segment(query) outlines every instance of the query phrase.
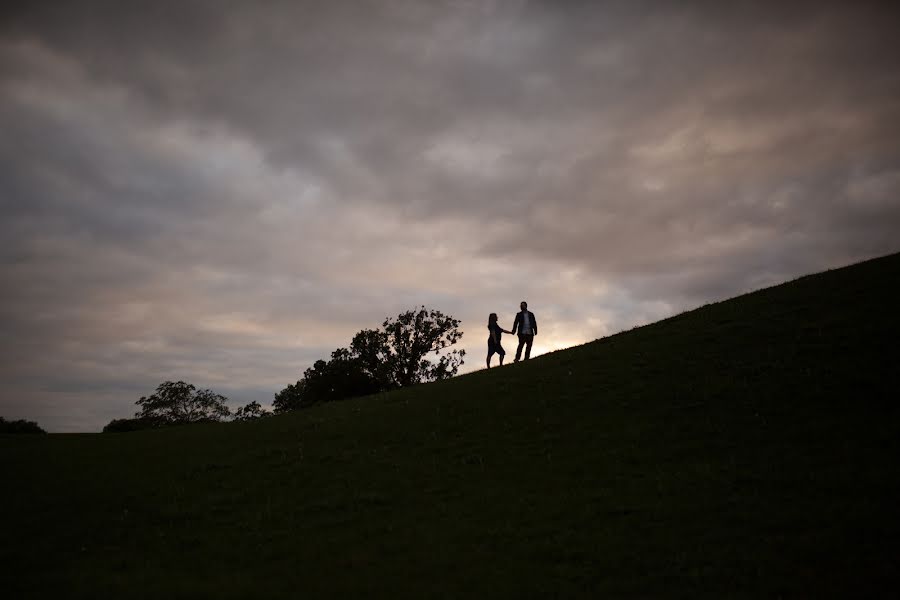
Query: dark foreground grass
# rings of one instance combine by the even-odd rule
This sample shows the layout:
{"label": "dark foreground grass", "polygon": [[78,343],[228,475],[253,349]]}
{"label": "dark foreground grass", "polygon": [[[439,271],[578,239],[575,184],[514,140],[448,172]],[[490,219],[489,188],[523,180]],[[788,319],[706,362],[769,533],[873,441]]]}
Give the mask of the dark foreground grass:
{"label": "dark foreground grass", "polygon": [[458,597],[636,596],[647,597],[856,597],[900,594],[900,536],[898,467],[900,411],[896,401],[900,292],[900,254],[704,307],[659,323],[520,364],[375,397],[343,402],[251,423],[203,426],[115,435],[0,436],[2,533],[0,552],[3,597],[144,598],[189,597],[248,598],[351,596]]}

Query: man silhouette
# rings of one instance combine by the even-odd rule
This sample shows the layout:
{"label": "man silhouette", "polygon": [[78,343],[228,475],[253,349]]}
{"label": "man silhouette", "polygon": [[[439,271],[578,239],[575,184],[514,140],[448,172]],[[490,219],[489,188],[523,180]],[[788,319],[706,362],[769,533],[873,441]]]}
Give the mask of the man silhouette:
{"label": "man silhouette", "polygon": [[525,355],[525,360],[529,360],[532,345],[534,337],[537,333],[537,325],[535,317],[533,313],[527,310],[527,302],[522,301],[520,305],[521,311],[516,315],[512,331],[513,334],[518,334],[519,341],[514,362],[519,362],[523,346],[526,346]]}

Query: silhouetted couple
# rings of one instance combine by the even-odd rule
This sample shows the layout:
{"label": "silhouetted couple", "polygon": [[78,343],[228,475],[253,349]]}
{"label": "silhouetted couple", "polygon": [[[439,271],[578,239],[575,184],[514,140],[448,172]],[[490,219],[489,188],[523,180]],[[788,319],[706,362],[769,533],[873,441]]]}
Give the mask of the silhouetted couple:
{"label": "silhouetted couple", "polygon": [[527,310],[527,304],[524,300],[520,305],[521,311],[516,315],[512,331],[503,330],[498,324],[498,318],[496,313],[490,313],[488,327],[490,333],[488,341],[487,368],[490,368],[491,359],[494,353],[499,354],[499,364],[503,365],[504,358],[506,353],[501,344],[502,333],[517,335],[519,340],[515,358],[515,363],[520,360],[523,347],[525,347],[525,360],[529,360],[534,337],[537,333],[537,324],[534,314]]}

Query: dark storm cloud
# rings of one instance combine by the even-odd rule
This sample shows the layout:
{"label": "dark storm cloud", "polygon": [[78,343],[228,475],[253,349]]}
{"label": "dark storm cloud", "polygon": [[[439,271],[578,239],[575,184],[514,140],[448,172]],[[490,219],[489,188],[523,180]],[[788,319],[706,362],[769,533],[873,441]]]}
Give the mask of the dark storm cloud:
{"label": "dark storm cloud", "polygon": [[512,313],[522,297],[541,310],[543,351],[576,343],[787,278],[898,249],[900,171],[898,14],[881,3],[836,3],[426,2],[80,2],[29,2],[0,10],[0,197],[4,296],[0,304],[4,390],[0,412],[51,421],[60,429],[85,429],[131,412],[133,401],[166,378],[181,378],[261,402],[357,331],[415,304],[431,304],[464,319],[471,365],[479,364],[486,312]]}

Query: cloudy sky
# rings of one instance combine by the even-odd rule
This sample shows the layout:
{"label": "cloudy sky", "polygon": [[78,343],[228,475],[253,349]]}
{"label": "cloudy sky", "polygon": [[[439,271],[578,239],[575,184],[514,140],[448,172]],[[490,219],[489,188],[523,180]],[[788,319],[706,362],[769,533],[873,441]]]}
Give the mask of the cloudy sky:
{"label": "cloudy sky", "polygon": [[58,0],[0,8],[0,379],[0,416],[36,420],[49,431],[98,431],[109,419],[133,415],[135,401],[166,380],[183,379],[227,395],[234,403],[271,402],[272,395],[357,332],[423,303],[463,319],[466,371],[483,367],[488,312],[510,327],[520,299],[528,300],[541,325],[535,353],[567,347],[796,276],[900,250],[900,19],[882,2],[772,2],[378,1],[281,2]]}

